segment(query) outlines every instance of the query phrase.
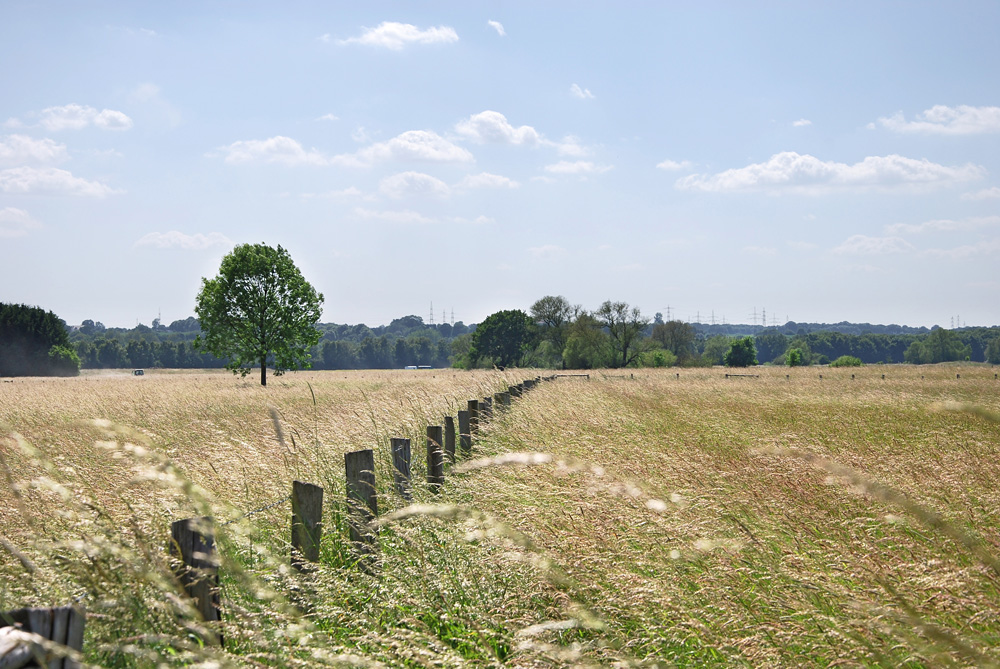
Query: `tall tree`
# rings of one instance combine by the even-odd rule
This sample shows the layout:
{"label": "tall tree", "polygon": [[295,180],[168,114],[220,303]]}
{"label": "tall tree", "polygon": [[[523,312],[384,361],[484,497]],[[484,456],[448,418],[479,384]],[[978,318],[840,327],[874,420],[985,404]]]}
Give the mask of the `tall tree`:
{"label": "tall tree", "polygon": [[315,327],[320,316],[323,297],[306,281],[286,250],[280,246],[273,248],[264,244],[242,244],[222,259],[219,275],[213,279],[203,279],[195,309],[202,331],[195,341],[195,347],[228,359],[226,368],[245,377],[255,365],[259,364],[261,385],[266,385],[266,369],[269,362],[278,376],[286,369],[309,368],[309,349],[319,341],[320,333]]}
{"label": "tall tree", "polygon": [[689,324],[676,320],[672,320],[665,323],[658,323],[653,326],[651,337],[663,348],[673,353],[682,364],[694,356],[695,352],[696,331],[694,327]]}
{"label": "tall tree", "polygon": [[0,304],[0,376],[16,376],[75,375],[79,373],[79,361],[75,354],[71,355],[69,339],[64,321],[50,311],[22,304]]}
{"label": "tall tree", "polygon": [[494,313],[485,319],[472,334],[470,357],[474,364],[479,358],[489,358],[494,365],[502,368],[518,364],[531,343],[531,319],[522,310],[506,310]]}
{"label": "tall tree", "polygon": [[534,303],[530,309],[531,316],[540,328],[542,337],[552,342],[557,351],[561,353],[565,345],[566,329],[578,308],[574,309],[564,296],[545,296]]}
{"label": "tall tree", "polygon": [[757,365],[756,349],[753,336],[745,336],[732,342],[730,349],[724,356],[724,362],[727,367],[745,367]]}
{"label": "tall tree", "polygon": [[594,314],[607,330],[612,342],[614,353],[614,366],[625,367],[636,359],[639,354],[638,344],[642,333],[649,322],[648,318],[643,317],[638,307],[630,307],[626,302],[613,302],[609,300],[604,302]]}

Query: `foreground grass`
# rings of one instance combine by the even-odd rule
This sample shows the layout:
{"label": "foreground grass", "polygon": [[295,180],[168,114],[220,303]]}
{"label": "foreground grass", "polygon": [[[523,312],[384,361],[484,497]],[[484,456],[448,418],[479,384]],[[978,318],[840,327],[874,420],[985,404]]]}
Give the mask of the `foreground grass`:
{"label": "foreground grass", "polygon": [[[998,424],[981,414],[957,410],[963,402],[999,414],[997,381],[986,367],[895,367],[840,370],[762,370],[760,378],[725,379],[721,370],[640,373],[547,383],[485,429],[476,454],[488,458],[449,478],[442,501],[418,488],[416,501],[446,503],[409,511],[391,493],[380,496],[380,510],[392,514],[381,527],[380,567],[373,576],[352,567],[338,502],[343,497],[343,451],[376,447],[381,492],[388,489],[388,436],[412,436],[418,476],[424,426],[525,374],[465,373],[302,373],[276,379],[266,389],[222,374],[152,374],[141,379],[113,376],[0,384],[0,422],[9,436],[0,442],[8,484],[0,494],[0,529],[10,550],[0,551],[0,608],[81,599],[89,608],[87,659],[101,665],[132,666],[210,662],[239,665],[537,666],[626,663],[674,665],[989,665],[997,662],[998,551]],[[292,477],[317,482],[326,488],[328,517],[321,564],[303,577],[287,569],[287,504],[221,528],[226,652],[201,647],[163,556],[169,520],[199,513],[229,520],[286,495]],[[531,466],[505,466],[500,455],[538,452]]]}

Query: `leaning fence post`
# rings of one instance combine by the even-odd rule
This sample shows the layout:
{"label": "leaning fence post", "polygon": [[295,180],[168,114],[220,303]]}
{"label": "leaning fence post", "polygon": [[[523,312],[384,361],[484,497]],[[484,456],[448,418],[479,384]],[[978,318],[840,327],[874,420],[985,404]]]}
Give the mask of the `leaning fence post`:
{"label": "leaning fence post", "polygon": [[454,463],[456,459],[456,449],[455,418],[452,416],[447,416],[443,418],[445,422],[444,429],[444,451],[447,462]]}
{"label": "leaning fence post", "polygon": [[480,401],[480,413],[481,421],[484,422],[491,420],[493,416],[493,397],[487,397]]}
{"label": "leaning fence post", "polygon": [[[188,596],[192,598],[196,609],[206,623],[213,623],[219,621],[219,586],[218,561],[215,550],[213,519],[207,516],[198,518],[188,518],[172,522],[170,552],[179,561],[175,568],[175,573]],[[222,640],[221,634],[216,634],[213,638],[203,639],[204,643],[221,644]]]}
{"label": "leaning fence post", "polygon": [[394,472],[394,479],[395,487],[399,495],[408,501],[412,499],[411,478],[411,448],[410,439],[406,438],[391,438],[391,444]]}
{"label": "leaning fence post", "polygon": [[511,391],[505,391],[501,393],[501,403],[505,409],[509,409],[511,405]]}
{"label": "leaning fence post", "polygon": [[305,561],[319,562],[319,550],[322,534],[323,488],[314,484],[293,480],[291,541],[292,547],[292,565],[301,570],[305,568]]}
{"label": "leaning fence post", "polygon": [[463,457],[468,457],[471,453],[471,441],[470,420],[469,411],[461,409],[458,413],[458,421],[460,437],[460,449]]}
{"label": "leaning fence post", "polygon": [[442,445],[442,429],[440,425],[435,426],[427,426],[426,430],[427,464],[427,480],[430,490],[435,493],[439,492],[440,488],[444,481],[444,453]]}
{"label": "leaning fence post", "polygon": [[470,436],[478,436],[479,430],[479,399],[472,399],[467,402],[469,417],[469,432]]}
{"label": "leaning fence post", "polygon": [[346,490],[348,509],[348,522],[350,539],[362,561],[375,551],[375,535],[370,526],[371,521],[377,516],[378,511],[375,485],[374,456],[373,450],[367,449],[345,453]]}
{"label": "leaning fence post", "polygon": [[[47,651],[29,640],[18,637],[18,631],[35,634],[70,650],[82,651],[85,622],[85,612],[74,605],[55,608],[20,609],[0,613],[0,667],[44,666],[53,669],[79,669],[80,663],[66,656],[59,648]],[[37,664],[29,664],[34,659]]]}

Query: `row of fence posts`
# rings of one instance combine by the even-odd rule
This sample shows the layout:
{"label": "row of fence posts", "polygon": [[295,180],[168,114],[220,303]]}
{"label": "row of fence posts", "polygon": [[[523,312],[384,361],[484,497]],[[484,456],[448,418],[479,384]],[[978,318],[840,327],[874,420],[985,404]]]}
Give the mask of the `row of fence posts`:
{"label": "row of fence posts", "polygon": [[[30,662],[52,669],[75,669],[81,665],[57,650],[61,647],[82,651],[85,614],[81,606],[69,606],[57,609],[24,609],[0,613],[0,668],[29,666]],[[203,620],[211,625],[220,620],[219,565],[215,544],[214,519],[205,515],[172,522],[169,552],[174,562],[174,573]],[[454,463],[457,456],[469,457],[481,424],[492,419],[496,410],[507,410],[513,402],[544,379],[537,377],[515,385],[490,397],[468,400],[466,410],[457,411],[457,452],[455,416],[444,416],[444,424],[426,427],[426,474],[428,491],[439,494],[445,481],[445,462]],[[377,533],[371,526],[378,514],[374,450],[365,449],[345,454],[346,499],[349,539],[355,550],[359,567],[371,571],[377,549]],[[299,570],[307,570],[309,563],[319,562],[322,535],[323,487],[306,482],[292,481],[291,564]],[[411,440],[407,438],[390,438],[394,491],[407,501],[412,501]],[[205,643],[222,645],[222,635],[217,631]],[[37,637],[51,641],[49,650],[37,642]]]}

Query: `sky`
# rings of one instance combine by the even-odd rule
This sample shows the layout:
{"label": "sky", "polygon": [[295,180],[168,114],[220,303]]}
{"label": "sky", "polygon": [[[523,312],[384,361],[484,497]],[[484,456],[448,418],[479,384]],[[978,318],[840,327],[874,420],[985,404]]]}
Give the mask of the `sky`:
{"label": "sky", "polygon": [[191,317],[202,278],[216,276],[222,257],[242,242],[282,245],[325,300],[322,322],[384,324],[406,314],[472,324],[501,309],[525,309],[544,295],[561,295],[591,311],[607,300],[628,302],[646,315],[709,323],[864,322],[946,327],[1000,324],[1000,2],[288,2],[61,2],[4,0],[0,13],[0,301],[42,306],[74,325],[90,318],[118,328]]}

